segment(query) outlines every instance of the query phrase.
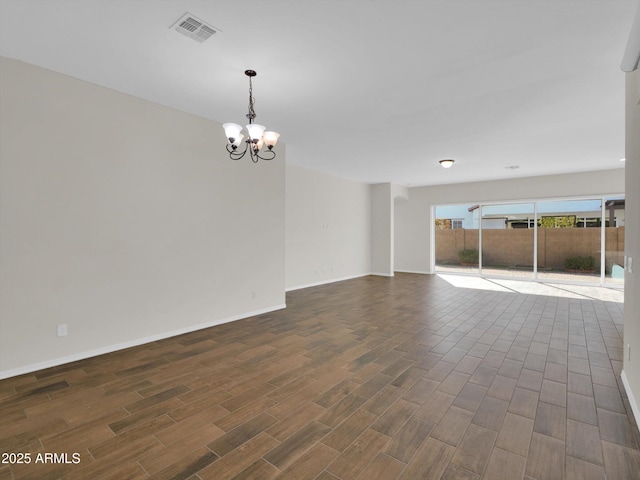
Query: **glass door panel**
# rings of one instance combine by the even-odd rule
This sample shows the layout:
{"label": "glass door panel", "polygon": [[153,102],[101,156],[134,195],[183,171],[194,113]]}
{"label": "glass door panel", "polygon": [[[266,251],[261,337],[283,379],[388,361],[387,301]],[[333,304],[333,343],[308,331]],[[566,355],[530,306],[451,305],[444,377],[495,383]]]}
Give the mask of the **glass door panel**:
{"label": "glass door panel", "polygon": [[624,247],[625,225],[625,200],[623,196],[619,198],[609,198],[605,200],[605,206],[604,211],[605,219],[605,285],[624,287]]}
{"label": "glass door panel", "polygon": [[516,204],[482,205],[481,238],[482,251],[481,260],[481,274],[489,276],[504,276],[524,278],[533,278],[535,217],[534,204],[529,203]]}
{"label": "glass door panel", "polygon": [[548,201],[538,202],[538,232],[537,279],[547,281],[574,281],[584,283],[600,283],[601,277],[601,267],[602,205],[600,199],[587,200]]}
{"label": "glass door panel", "polygon": [[449,205],[435,207],[435,271],[441,273],[449,272],[464,273],[479,273],[478,262],[478,205]]}

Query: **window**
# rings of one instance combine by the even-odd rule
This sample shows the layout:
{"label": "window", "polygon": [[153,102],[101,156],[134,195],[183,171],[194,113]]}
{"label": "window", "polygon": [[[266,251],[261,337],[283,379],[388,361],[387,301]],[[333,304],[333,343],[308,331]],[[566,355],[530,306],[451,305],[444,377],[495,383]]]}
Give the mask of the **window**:
{"label": "window", "polygon": [[624,253],[625,201],[623,196],[610,198],[604,197],[532,201],[525,203],[503,203],[460,205],[434,206],[435,222],[434,267],[436,272],[459,272],[501,277],[523,277],[543,281],[623,286],[624,280]]}

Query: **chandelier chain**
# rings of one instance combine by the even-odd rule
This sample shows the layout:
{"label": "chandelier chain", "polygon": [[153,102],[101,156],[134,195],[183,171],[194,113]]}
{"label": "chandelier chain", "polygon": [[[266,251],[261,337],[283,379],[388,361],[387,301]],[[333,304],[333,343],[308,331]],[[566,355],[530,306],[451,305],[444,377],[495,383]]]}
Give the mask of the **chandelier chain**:
{"label": "chandelier chain", "polygon": [[249,112],[246,116],[249,120],[249,123],[253,123],[252,122],[256,117],[256,115],[254,109],[254,99],[252,93],[252,79],[250,75],[249,77],[249,104],[248,108]]}

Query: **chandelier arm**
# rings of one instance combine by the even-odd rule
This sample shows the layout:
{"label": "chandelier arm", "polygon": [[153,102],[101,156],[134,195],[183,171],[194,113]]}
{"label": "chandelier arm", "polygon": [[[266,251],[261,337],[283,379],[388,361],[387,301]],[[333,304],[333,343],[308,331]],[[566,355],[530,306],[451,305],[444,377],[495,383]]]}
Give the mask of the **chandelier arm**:
{"label": "chandelier arm", "polygon": [[226,146],[226,150],[228,151],[230,159],[234,160],[235,161],[242,159],[245,155],[247,151],[248,147],[248,143],[246,146],[245,144],[245,149],[241,152],[239,152],[231,147],[227,144]]}
{"label": "chandelier arm", "polygon": [[271,155],[267,157],[263,156],[258,153],[255,154],[257,158],[261,159],[259,160],[268,161],[273,160],[276,156],[276,152],[273,150],[268,150],[262,153],[265,154],[271,154]]}
{"label": "chandelier arm", "polygon": [[249,144],[249,147],[248,147],[251,159],[253,163],[258,163],[259,159],[261,158],[259,154],[259,150],[257,149],[255,144]]}

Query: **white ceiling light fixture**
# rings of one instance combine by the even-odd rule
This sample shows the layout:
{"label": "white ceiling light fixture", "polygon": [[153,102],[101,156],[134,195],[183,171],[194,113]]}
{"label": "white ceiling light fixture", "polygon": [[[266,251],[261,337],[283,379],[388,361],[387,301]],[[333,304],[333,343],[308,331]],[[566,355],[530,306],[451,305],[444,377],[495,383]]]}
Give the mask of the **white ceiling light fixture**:
{"label": "white ceiling light fixture", "polygon": [[[249,111],[246,116],[249,120],[249,124],[245,126],[249,137],[245,141],[245,149],[241,152],[237,150],[244,138],[241,125],[233,123],[225,123],[223,126],[228,142],[226,148],[232,160],[240,160],[248,151],[253,162],[256,163],[260,160],[271,160],[275,158],[276,153],[273,149],[278,141],[280,134],[273,131],[265,131],[265,126],[253,123],[256,116],[254,109],[254,101],[252,93],[252,78],[258,74],[253,70],[246,70],[245,75],[249,77]],[[265,144],[268,149],[260,151]]]}
{"label": "white ceiling light fixture", "polygon": [[452,159],[442,159],[444,160],[440,160],[439,162],[442,167],[447,169],[452,167],[454,163],[454,160]]}

